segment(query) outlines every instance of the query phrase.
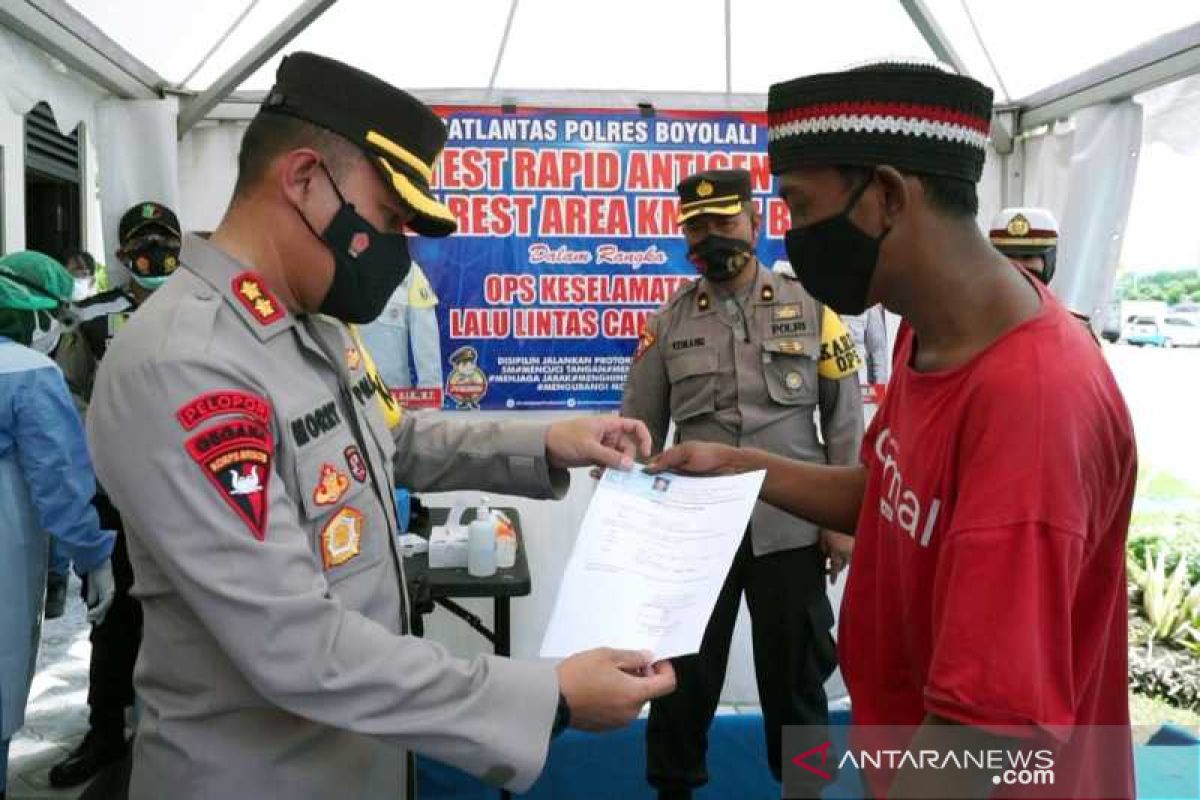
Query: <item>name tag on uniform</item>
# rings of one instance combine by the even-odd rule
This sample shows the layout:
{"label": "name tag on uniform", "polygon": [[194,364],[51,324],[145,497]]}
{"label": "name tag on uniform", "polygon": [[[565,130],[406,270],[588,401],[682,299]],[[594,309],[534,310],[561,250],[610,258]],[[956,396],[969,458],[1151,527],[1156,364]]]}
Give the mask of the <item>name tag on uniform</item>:
{"label": "name tag on uniform", "polygon": [[808,333],[808,326],[805,320],[801,319],[791,321],[775,322],[771,322],[771,337],[789,336]]}
{"label": "name tag on uniform", "polygon": [[294,441],[298,447],[302,447],[331,431],[341,422],[339,413],[335,403],[331,401],[301,416],[289,421]]}
{"label": "name tag on uniform", "polygon": [[706,337],[696,337],[692,338],[676,340],[671,343],[671,348],[674,352],[698,347],[702,347],[706,345]]}

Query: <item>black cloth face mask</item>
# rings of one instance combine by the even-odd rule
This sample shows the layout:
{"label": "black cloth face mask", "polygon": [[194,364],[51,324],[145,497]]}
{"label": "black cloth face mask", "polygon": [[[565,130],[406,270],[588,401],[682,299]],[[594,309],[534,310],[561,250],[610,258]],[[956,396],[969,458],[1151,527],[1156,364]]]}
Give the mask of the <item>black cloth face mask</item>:
{"label": "black cloth face mask", "polygon": [[382,312],[389,298],[410,271],[411,261],[406,234],[382,234],[356,211],[354,205],[346,200],[323,162],[322,167],[341,203],[339,210],[322,233],[317,233],[302,212],[297,211],[311,232],[328,247],[335,260],[333,281],[318,310],[323,313],[349,323],[366,324],[374,321]]}
{"label": "black cloth face mask", "polygon": [[740,239],[711,234],[687,250],[688,260],[709,280],[718,283],[726,282],[734,278],[751,262],[754,251],[751,244]]}
{"label": "black cloth face mask", "polygon": [[785,247],[788,258],[798,279],[811,296],[840,314],[856,315],[865,312],[871,281],[877,266],[881,242],[891,230],[887,229],[877,238],[863,231],[848,216],[871,182],[870,176],[853,193],[845,207],[840,213],[809,225],[790,229],[785,236]]}

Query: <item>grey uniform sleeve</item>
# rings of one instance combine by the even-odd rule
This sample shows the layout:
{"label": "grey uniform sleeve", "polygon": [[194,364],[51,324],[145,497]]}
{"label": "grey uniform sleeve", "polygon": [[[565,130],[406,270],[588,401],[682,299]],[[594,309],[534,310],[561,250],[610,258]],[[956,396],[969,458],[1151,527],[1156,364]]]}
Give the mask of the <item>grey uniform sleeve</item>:
{"label": "grey uniform sleeve", "polygon": [[344,605],[329,587],[275,463],[265,477],[267,520],[261,541],[226,502],[186,450],[190,436],[173,416],[174,410],[203,392],[224,389],[263,394],[249,379],[210,363],[144,362],[100,381],[87,426],[100,477],[129,523],[131,533],[247,681],[268,701],[291,713],[328,725],[386,739],[479,775],[498,763],[512,768],[488,776],[521,792],[533,782],[543,766],[559,693],[553,665],[483,656],[468,660],[452,657],[435,642],[396,634]]}
{"label": "grey uniform sleeve", "polygon": [[858,371],[854,371],[841,379],[819,378],[821,426],[825,447],[827,463],[835,465],[855,465],[859,463],[861,445],[864,432],[864,417],[858,375]]}
{"label": "grey uniform sleeve", "polygon": [[481,490],[540,499],[559,499],[566,494],[570,483],[569,471],[549,466],[546,453],[547,424],[512,421],[467,421],[439,412],[416,414],[406,413],[400,424],[393,429],[396,448],[395,482],[416,492],[428,491]]}
{"label": "grey uniform sleeve", "polygon": [[640,420],[646,424],[652,439],[652,452],[656,454],[663,450],[670,423],[670,385],[662,353],[662,346],[658,339],[662,326],[661,314],[655,314],[647,319],[635,356],[631,363],[623,393],[621,411],[622,416]]}
{"label": "grey uniform sleeve", "polygon": [[867,364],[868,381],[873,384],[886,383],[889,377],[890,369],[890,359],[888,355],[888,347],[886,326],[885,311],[882,306],[877,306],[866,311],[865,326],[865,357]]}

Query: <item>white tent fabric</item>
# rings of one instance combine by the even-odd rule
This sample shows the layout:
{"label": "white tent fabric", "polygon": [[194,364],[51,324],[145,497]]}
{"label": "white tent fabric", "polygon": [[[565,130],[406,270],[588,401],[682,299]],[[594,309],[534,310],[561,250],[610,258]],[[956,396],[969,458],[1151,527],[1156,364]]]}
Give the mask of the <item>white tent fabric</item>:
{"label": "white tent fabric", "polygon": [[[178,105],[174,96],[161,100],[108,100],[97,105],[95,134],[100,163],[100,198],[104,239],[114,250],[118,239],[118,224],[123,213],[135,204],[146,201],[160,202],[173,209],[178,208],[179,192],[176,140],[175,136]],[[128,272],[116,258],[107,261],[111,281],[120,285],[128,280]]]}
{"label": "white tent fabric", "polygon": [[1142,138],[1142,108],[1133,101],[1118,104],[1088,107],[1074,116],[1076,126],[1070,162],[1065,182],[1067,194],[1060,218],[1060,273],[1055,278],[1055,291],[1071,310],[1097,320],[1112,288],[1133,190]]}
{"label": "white tent fabric", "polygon": [[56,124],[60,132],[65,135],[76,129],[81,123],[90,126],[94,119],[94,106],[106,96],[103,91],[68,71],[61,63],[4,28],[0,28],[0,90],[10,110],[18,115],[24,115],[40,102],[46,102],[53,110]]}
{"label": "white tent fabric", "polygon": [[[610,0],[604,3],[554,0],[519,0],[496,87],[525,88],[725,92],[724,0]],[[970,73],[996,89],[998,100],[1016,99],[1040,90],[1111,56],[1196,20],[1195,5],[1174,0],[1143,0],[1135,5],[1064,0],[923,0]],[[308,49],[334,56],[408,88],[487,87],[511,3],[500,0],[441,0],[435,4],[404,0],[339,0],[284,50]],[[771,81],[887,56],[933,56],[897,0],[842,0],[834,4],[783,0],[729,0],[733,92],[764,93]],[[172,83],[182,82],[252,0],[213,0],[200,4],[174,4],[168,20],[157,0],[67,0],[108,35]],[[207,87],[302,1],[259,0],[185,87],[196,91]],[[267,89],[280,56],[273,57],[239,88]],[[1074,36],[1086,17],[1088,34]]]}
{"label": "white tent fabric", "polygon": [[1138,96],[1137,101],[1145,108],[1146,120],[1144,139],[1147,144],[1161,143],[1170,147],[1181,155],[1190,156],[1200,155],[1200,76],[1196,76],[1169,84]]}

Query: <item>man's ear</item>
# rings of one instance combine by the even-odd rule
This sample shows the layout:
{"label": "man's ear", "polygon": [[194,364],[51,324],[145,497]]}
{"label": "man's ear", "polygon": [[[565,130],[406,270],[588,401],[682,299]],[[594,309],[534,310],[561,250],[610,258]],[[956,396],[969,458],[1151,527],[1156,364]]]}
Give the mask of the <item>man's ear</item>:
{"label": "man's ear", "polygon": [[315,171],[321,170],[321,157],[317,152],[309,148],[299,148],[290,151],[277,158],[270,171],[272,181],[283,195],[295,205],[308,205]]}
{"label": "man's ear", "polygon": [[880,193],[881,201],[880,211],[885,225],[890,228],[896,218],[902,214],[913,200],[908,181],[905,176],[894,168],[886,165],[876,168],[875,177],[882,189]]}
{"label": "man's ear", "polygon": [[749,216],[751,227],[752,236],[751,240],[752,244],[757,244],[761,232],[762,216],[759,212],[757,206],[751,204],[749,211]]}

